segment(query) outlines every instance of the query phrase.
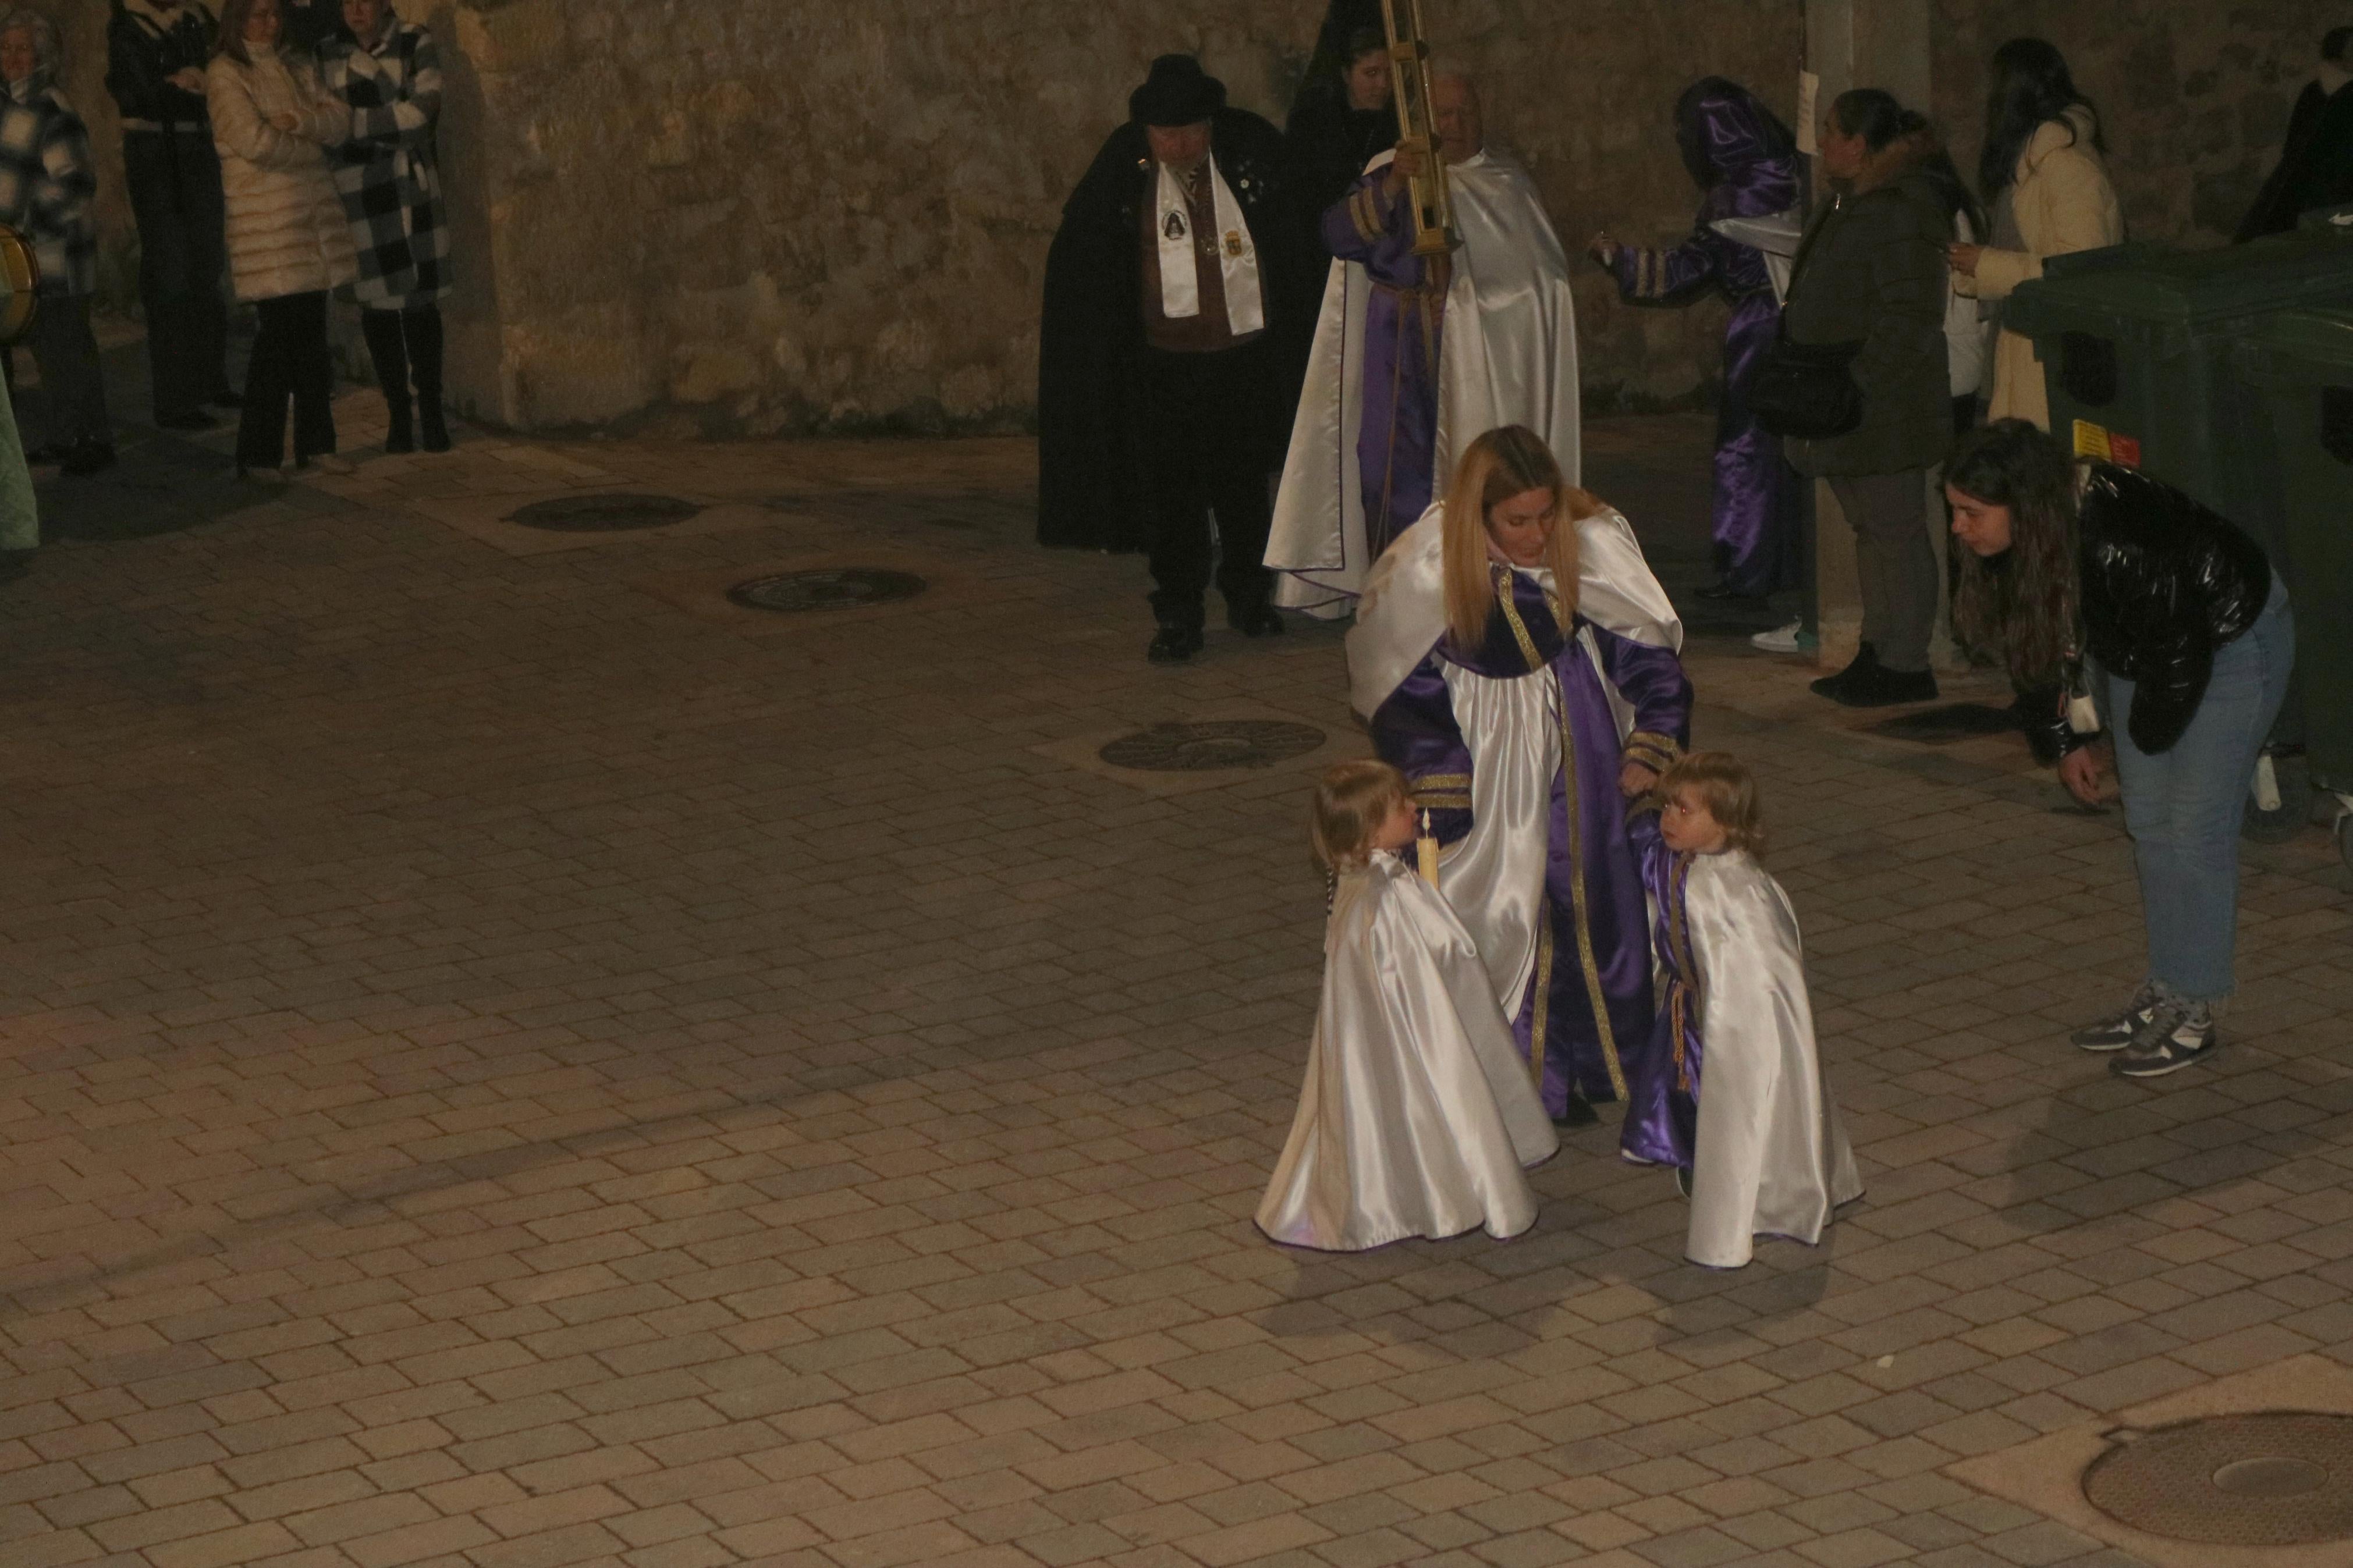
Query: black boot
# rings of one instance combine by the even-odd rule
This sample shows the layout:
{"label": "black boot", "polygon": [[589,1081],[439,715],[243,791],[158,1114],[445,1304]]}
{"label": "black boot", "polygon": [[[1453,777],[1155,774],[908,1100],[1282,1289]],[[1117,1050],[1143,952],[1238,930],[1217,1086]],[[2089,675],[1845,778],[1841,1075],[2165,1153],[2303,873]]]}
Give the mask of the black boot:
{"label": "black boot", "polygon": [[1283,635],[1285,627],[1279,612],[1268,602],[1261,600],[1239,605],[1229,603],[1228,612],[1229,626],[1250,638]]}
{"label": "black boot", "polygon": [[388,423],[385,450],[388,453],[406,453],[414,450],[409,359],[404,340],[403,315],[401,311],[374,309],[362,310],[363,331],[387,408]]}
{"label": "black boot", "polygon": [[396,400],[387,395],[387,431],[383,449],[388,454],[406,454],[414,452],[416,448],[412,402],[406,395]]}
{"label": "black boot", "polygon": [[438,306],[427,305],[403,312],[402,320],[408,347],[419,407],[421,443],[424,450],[430,453],[448,452],[452,444],[446,422],[443,400],[444,333],[442,320]]}
{"label": "black boot", "polygon": [[1163,621],[1147,649],[1147,659],[1153,664],[1169,664],[1187,662],[1205,647],[1204,634],[1200,626]]}

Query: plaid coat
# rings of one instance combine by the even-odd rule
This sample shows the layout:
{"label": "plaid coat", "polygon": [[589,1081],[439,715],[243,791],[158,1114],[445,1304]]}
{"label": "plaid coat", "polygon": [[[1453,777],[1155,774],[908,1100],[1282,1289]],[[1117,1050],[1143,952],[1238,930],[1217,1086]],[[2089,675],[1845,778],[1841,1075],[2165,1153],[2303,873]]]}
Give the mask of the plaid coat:
{"label": "plaid coat", "polygon": [[0,220],[19,230],[33,246],[41,272],[41,293],[79,296],[95,292],[97,240],[93,205],[96,189],[87,126],[45,72],[38,72],[14,89],[0,89]]}
{"label": "plaid coat", "polygon": [[441,91],[438,50],[427,28],[390,16],[374,47],[362,47],[346,33],[334,37],[322,49],[326,86],[352,108],[352,140],[334,153],[334,179],[358,255],[357,298],[365,309],[399,309],[432,303],[448,294],[448,239],[435,157],[435,137]]}

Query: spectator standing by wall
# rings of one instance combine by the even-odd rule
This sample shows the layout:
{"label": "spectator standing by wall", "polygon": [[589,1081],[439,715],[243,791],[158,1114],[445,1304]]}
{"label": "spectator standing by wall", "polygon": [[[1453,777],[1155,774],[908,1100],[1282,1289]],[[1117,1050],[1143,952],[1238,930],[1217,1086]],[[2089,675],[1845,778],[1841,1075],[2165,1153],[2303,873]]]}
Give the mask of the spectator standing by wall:
{"label": "spectator standing by wall", "polygon": [[2295,228],[2303,211],[2353,201],[2353,26],[2339,26],[2323,37],[2320,61],[2313,79],[2304,86],[2293,108],[2278,163],[2262,188],[2234,238],[2240,243]]}
{"label": "spectator standing by wall", "polygon": [[1935,700],[1938,688],[1927,663],[1938,602],[1938,569],[1928,530],[1927,474],[1950,444],[1952,414],[1945,327],[1947,291],[1944,251],[1952,233],[1950,196],[1926,164],[1934,146],[1923,119],[1878,89],[1859,89],[1839,96],[1820,127],[1822,169],[1839,189],[1799,244],[1785,311],[1786,333],[1798,345],[1852,345],[1850,373],[1860,395],[1861,422],[1842,435],[1787,442],[1788,459],[1800,474],[1827,479],[1854,532],[1863,618],[1862,646],[1847,668],[1812,683],[1812,691],[1847,706],[1870,707]]}
{"label": "spectator standing by wall", "polygon": [[256,304],[259,328],[250,358],[237,451],[239,476],[276,478],[283,459],[288,401],[293,399],[295,466],[346,471],[350,463],[337,457],[332,406],[332,370],[326,333],[327,291],[355,278],[352,239],[329,169],[327,149],[345,142],[352,118],[342,101],[328,95],[311,59],[283,47],[280,0],[229,0],[223,10],[221,50],[208,66],[208,98],[224,179],[227,247],[237,298]]}
{"label": "spectator standing by wall", "polygon": [[140,240],[140,289],[145,315],[154,424],[168,430],[203,430],[216,424],[205,405],[232,408],[237,402],[226,375],[227,312],[220,290],[224,257],[221,174],[206,103],[206,67],[217,37],[217,19],[203,0],[121,0],[109,25],[107,86],[122,117],[125,182]]}
{"label": "spectator standing by wall", "polygon": [[41,272],[41,297],[28,340],[42,382],[50,439],[35,458],[58,461],[68,475],[93,474],[115,462],[99,352],[90,321],[90,300],[96,287],[95,181],[87,126],[55,84],[61,49],[55,26],[39,12],[17,7],[0,16],[0,75],[6,82],[6,100],[0,108],[0,220],[17,229],[33,245]]}
{"label": "spectator standing by wall", "polygon": [[[2005,43],[1993,54],[1979,179],[1993,228],[1990,244],[1953,243],[1947,255],[1960,291],[1974,294],[1991,310],[2021,282],[2042,276],[2047,258],[2120,244],[2126,235],[2120,206],[2104,161],[2105,145],[2095,108],[2077,90],[2061,52],[2041,38],[2021,37]],[[2031,340],[2004,329],[1996,343],[1989,418],[2021,417],[2047,429],[2049,415],[2043,372]]]}
{"label": "spectator standing by wall", "polygon": [[356,289],[366,342],[388,408],[387,453],[414,451],[419,421],[426,451],[445,452],[450,446],[443,408],[444,333],[438,301],[448,294],[448,231],[442,212],[435,142],[442,85],[436,45],[427,27],[399,19],[387,0],[342,0],[346,31],[329,41],[322,54],[325,86],[351,109],[351,139],[337,153],[334,179],[356,252]]}

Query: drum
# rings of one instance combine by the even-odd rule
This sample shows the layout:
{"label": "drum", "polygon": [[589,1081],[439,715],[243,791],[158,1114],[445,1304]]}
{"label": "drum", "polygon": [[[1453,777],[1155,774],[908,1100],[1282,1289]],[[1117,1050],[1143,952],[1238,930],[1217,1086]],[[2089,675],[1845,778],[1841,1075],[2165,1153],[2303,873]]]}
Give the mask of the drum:
{"label": "drum", "polygon": [[37,305],[41,271],[30,240],[15,228],[0,224],[0,346],[14,346],[23,342],[30,329]]}

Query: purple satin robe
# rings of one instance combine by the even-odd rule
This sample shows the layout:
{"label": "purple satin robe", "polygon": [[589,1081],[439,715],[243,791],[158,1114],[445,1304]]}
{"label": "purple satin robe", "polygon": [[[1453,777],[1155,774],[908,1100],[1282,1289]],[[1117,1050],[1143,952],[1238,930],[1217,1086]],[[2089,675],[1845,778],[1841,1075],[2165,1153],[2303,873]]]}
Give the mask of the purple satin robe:
{"label": "purple satin robe", "polygon": [[1620,1149],[1635,1158],[1690,1169],[1694,1163],[1702,1064],[1701,978],[1688,933],[1684,889],[1694,858],[1668,849],[1662,837],[1656,811],[1645,809],[1630,814],[1628,832],[1641,863],[1642,878],[1655,915],[1651,934],[1662,987],[1643,1072],[1630,1076],[1629,1102]]}
{"label": "purple satin robe", "polygon": [[1388,196],[1385,168],[1363,176],[1322,218],[1323,241],[1336,258],[1363,265],[1374,287],[1366,304],[1361,426],[1357,446],[1368,553],[1375,559],[1426,510],[1432,497],[1443,301],[1428,292],[1427,260],[1414,254],[1410,204],[1406,194]]}
{"label": "purple satin robe", "polygon": [[[1536,656],[1533,667],[1505,614],[1493,615],[1481,647],[1466,654],[1443,639],[1372,716],[1376,752],[1408,774],[1441,844],[1458,841],[1472,830],[1468,781],[1475,765],[1451,708],[1444,670],[1451,664],[1495,679],[1550,679],[1559,686],[1567,766],[1556,766],[1550,782],[1545,937],[1539,940],[1536,972],[1514,1023],[1517,1046],[1531,1063],[1542,1048],[1541,1094],[1548,1114],[1562,1116],[1572,1086],[1588,1100],[1612,1100],[1641,1083],[1649,1071],[1653,1022],[1650,923],[1641,873],[1630,836],[1618,775],[1630,758],[1657,768],[1686,742],[1692,689],[1673,650],[1634,642],[1577,617],[1565,634],[1540,587],[1527,575],[1495,567],[1498,595],[1507,594]],[[1621,744],[1602,675],[1635,710],[1634,733]],[[1572,633],[1589,626],[1601,658],[1599,672]]]}
{"label": "purple satin robe", "polygon": [[1782,151],[1784,132],[1746,91],[1704,94],[1686,107],[1700,121],[1684,131],[1715,177],[1707,188],[1690,237],[1671,249],[1620,247],[1613,270],[1622,297],[1633,303],[1679,304],[1713,290],[1735,305],[1724,341],[1723,382],[1715,457],[1712,528],[1715,564],[1726,585],[1740,593],[1759,595],[1796,584],[1799,560],[1796,537],[1802,499],[1798,477],[1783,459],[1780,439],[1759,426],[1746,401],[1746,391],[1778,331],[1780,315],[1762,252],[1721,235],[1709,226],[1725,216],[1767,216],[1799,205],[1800,195],[1795,154]]}

